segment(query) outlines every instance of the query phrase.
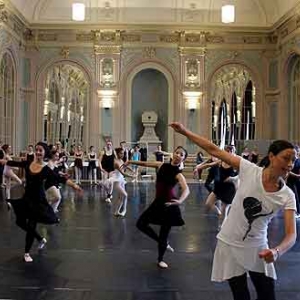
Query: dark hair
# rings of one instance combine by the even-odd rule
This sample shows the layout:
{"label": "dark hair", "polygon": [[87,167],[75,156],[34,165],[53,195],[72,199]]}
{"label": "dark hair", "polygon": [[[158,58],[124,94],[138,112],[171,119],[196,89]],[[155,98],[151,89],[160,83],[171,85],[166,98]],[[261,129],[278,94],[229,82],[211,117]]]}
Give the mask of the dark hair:
{"label": "dark hair", "polygon": [[4,144],[2,147],[2,149],[5,153],[9,147],[9,145],[8,144]]}
{"label": "dark hair", "polygon": [[294,145],[291,143],[285,140],[276,140],[269,146],[268,153],[274,153],[272,154],[277,155],[278,153],[287,149],[295,149]]}
{"label": "dark hair", "polygon": [[120,147],[119,147],[115,149],[116,154],[119,155],[120,152],[125,151]]}
{"label": "dark hair", "polygon": [[49,151],[49,159],[53,159],[54,157],[58,152],[59,151],[53,149]]}
{"label": "dark hair", "polygon": [[49,158],[50,150],[47,144],[43,142],[38,142],[35,147],[40,146],[44,149],[45,153],[44,158],[45,159]]}
{"label": "dark hair", "polygon": [[268,155],[264,157],[261,161],[260,160],[259,166],[264,167],[268,167],[270,163],[269,157],[267,156],[271,153],[276,156],[278,154],[283,151],[287,149],[295,149],[294,145],[291,143],[285,140],[276,140],[270,145],[268,151]]}
{"label": "dark hair", "polygon": [[187,150],[182,146],[179,146],[175,148],[174,152],[175,152],[179,149],[182,149],[185,154],[184,159],[185,160],[187,158],[188,154]]}
{"label": "dark hair", "polygon": [[228,152],[233,152],[234,148],[232,145],[228,145],[226,146],[225,146],[224,150]]}
{"label": "dark hair", "polygon": [[93,148],[95,147],[93,145],[89,147],[90,152],[92,149]]}

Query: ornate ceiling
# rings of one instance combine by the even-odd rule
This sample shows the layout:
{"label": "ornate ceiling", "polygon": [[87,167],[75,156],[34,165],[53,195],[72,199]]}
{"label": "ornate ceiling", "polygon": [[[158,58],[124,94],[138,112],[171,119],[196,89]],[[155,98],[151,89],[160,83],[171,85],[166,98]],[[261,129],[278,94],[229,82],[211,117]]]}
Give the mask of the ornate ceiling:
{"label": "ornate ceiling", "polygon": [[27,21],[32,24],[75,24],[71,19],[71,7],[73,2],[81,2],[86,4],[86,21],[79,23],[110,26],[122,25],[160,25],[183,26],[187,25],[198,26],[216,26],[221,25],[221,6],[224,4],[234,4],[236,7],[236,23],[225,26],[260,27],[270,27],[278,21],[286,14],[297,8],[298,0],[206,0],[73,0],[1,0],[9,3],[20,12]]}

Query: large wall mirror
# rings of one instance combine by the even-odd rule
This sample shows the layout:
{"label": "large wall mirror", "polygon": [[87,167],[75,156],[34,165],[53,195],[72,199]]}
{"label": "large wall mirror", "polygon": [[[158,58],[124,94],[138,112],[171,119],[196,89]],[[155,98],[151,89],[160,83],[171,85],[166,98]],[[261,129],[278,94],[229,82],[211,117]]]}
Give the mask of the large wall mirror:
{"label": "large wall mirror", "polygon": [[62,142],[65,146],[72,144],[82,144],[85,139],[84,135],[85,133],[87,105],[87,99],[89,92],[89,85],[83,72],[78,68],[69,64],[57,64],[52,67],[49,70],[46,77],[45,88],[45,97],[43,109],[43,122],[44,126],[43,131],[43,139],[49,143],[55,143],[58,141]]}

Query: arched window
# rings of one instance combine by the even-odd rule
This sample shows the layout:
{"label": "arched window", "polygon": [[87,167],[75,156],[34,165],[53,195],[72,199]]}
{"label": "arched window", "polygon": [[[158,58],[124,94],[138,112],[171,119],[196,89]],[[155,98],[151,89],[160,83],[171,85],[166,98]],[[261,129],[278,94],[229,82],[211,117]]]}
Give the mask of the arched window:
{"label": "arched window", "polygon": [[0,130],[0,140],[13,146],[13,133],[14,111],[15,87],[15,72],[11,56],[7,53],[5,53],[2,58],[0,62],[0,125],[1,123]]}
{"label": "arched window", "polygon": [[299,128],[300,124],[299,118],[300,102],[300,59],[298,56],[294,61],[292,68],[292,72],[291,73],[289,90],[290,94],[289,107],[289,139],[297,143],[299,143],[300,130]]}

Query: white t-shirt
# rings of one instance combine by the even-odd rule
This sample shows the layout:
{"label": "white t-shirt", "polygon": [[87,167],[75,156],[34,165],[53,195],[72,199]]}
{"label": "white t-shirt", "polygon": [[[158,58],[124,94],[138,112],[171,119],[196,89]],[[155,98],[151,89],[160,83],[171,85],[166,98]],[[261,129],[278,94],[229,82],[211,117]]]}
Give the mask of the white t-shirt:
{"label": "white t-shirt", "polygon": [[232,203],[230,212],[228,217],[225,221],[217,237],[219,239],[227,244],[238,247],[258,247],[268,243],[267,234],[268,224],[277,212],[281,209],[289,209],[296,210],[296,205],[295,196],[291,189],[285,185],[282,179],[282,186],[280,190],[275,192],[265,192],[262,182],[262,168],[246,160],[241,158],[239,172],[240,183]]}

